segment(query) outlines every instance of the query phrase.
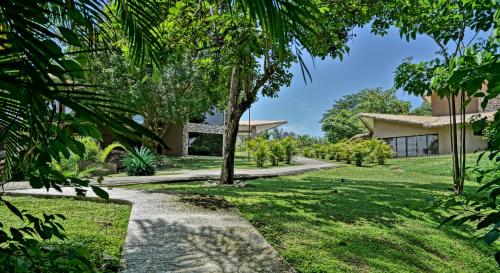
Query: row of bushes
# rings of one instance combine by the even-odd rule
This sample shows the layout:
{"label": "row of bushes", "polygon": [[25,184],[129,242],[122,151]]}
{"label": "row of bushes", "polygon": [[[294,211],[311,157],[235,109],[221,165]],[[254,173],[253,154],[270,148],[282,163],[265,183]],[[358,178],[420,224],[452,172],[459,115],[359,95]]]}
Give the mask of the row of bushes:
{"label": "row of bushes", "polygon": [[274,166],[280,165],[279,162],[284,162],[287,164],[291,164],[292,156],[297,152],[298,143],[295,139],[291,137],[287,137],[280,139],[274,139],[270,140],[260,137],[250,140],[246,141],[244,146],[247,151],[249,151],[256,163],[257,167],[263,167],[265,162],[268,161]]}
{"label": "row of bushes", "polygon": [[357,166],[361,166],[365,162],[369,162],[381,164],[384,164],[386,159],[393,157],[394,153],[390,146],[384,141],[377,139],[369,139],[371,140],[349,141],[345,141],[333,144],[316,144],[312,146],[304,148],[302,152],[305,157],[342,161],[344,161],[350,165],[353,160]]}

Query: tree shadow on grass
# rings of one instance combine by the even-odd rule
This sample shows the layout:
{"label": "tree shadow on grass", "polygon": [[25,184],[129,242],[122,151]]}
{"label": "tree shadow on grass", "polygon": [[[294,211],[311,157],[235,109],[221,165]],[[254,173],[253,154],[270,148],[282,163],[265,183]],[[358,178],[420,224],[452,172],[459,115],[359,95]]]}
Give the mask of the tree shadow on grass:
{"label": "tree shadow on grass", "polygon": [[[309,174],[293,177],[283,177],[268,179],[261,179],[249,182],[253,186],[244,188],[222,187],[201,187],[190,188],[187,192],[206,195],[221,196],[235,205],[264,236],[278,249],[289,253],[290,239],[296,244],[304,236],[321,233],[311,244],[330,244],[319,251],[332,251],[329,255],[347,266],[346,270],[364,271],[373,268],[383,271],[392,271],[398,266],[424,272],[436,272],[436,267],[453,265],[459,258],[451,251],[443,251],[438,244],[429,243],[430,237],[437,236],[447,244],[458,244],[474,255],[489,257],[491,250],[477,244],[467,233],[473,230],[469,227],[456,228],[444,226],[444,231],[433,231],[445,217],[445,212],[422,213],[426,197],[438,194],[447,194],[449,186],[447,183],[429,181],[408,177],[384,180],[386,178],[362,179],[344,179],[322,175]],[[285,257],[300,270],[309,267],[300,263],[311,263],[309,254],[295,253]],[[384,230],[382,238],[377,236],[379,232],[363,234],[358,232],[350,233],[349,229],[367,228],[367,226]],[[302,252],[315,251],[307,246],[307,239]],[[476,257],[470,259],[472,264],[485,259]],[[357,234],[348,239],[342,238],[346,234]],[[326,262],[321,260],[315,265],[325,268],[321,263]],[[469,191],[474,191],[477,186],[469,186]],[[341,245],[337,240],[345,240]],[[473,264],[465,268],[474,268]],[[417,230],[413,230],[415,223]],[[431,231],[433,235],[425,233]],[[314,230],[309,233],[308,229]]]}

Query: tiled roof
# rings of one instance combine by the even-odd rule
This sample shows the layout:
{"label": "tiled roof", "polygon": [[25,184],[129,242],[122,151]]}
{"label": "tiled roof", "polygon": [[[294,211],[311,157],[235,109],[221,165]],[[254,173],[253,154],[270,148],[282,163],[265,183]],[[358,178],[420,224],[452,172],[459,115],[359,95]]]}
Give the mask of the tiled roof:
{"label": "tiled roof", "polygon": [[[428,128],[440,127],[450,125],[450,116],[427,116],[405,115],[382,114],[374,113],[360,113],[357,115],[361,118],[370,118],[401,123],[419,125]],[[466,123],[470,123],[471,121],[480,117],[487,117],[490,121],[493,117],[495,110],[490,112],[486,112],[466,114],[465,121],[466,119]],[[462,124],[460,115],[457,115],[456,118],[458,124]]]}

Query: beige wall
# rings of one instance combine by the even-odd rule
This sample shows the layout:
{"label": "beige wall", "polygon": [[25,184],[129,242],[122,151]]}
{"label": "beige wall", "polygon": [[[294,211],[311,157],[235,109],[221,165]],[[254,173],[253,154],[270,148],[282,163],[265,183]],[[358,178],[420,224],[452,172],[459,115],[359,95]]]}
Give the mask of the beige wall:
{"label": "beige wall", "polygon": [[[487,143],[482,136],[475,136],[471,127],[472,126],[466,126],[466,152],[474,152],[478,150],[482,150],[487,147]],[[449,127],[439,127],[439,146],[440,154],[447,154],[451,153],[451,140]]]}
{"label": "beige wall", "polygon": [[[442,116],[449,115],[448,100],[445,98],[441,99],[436,93],[433,93],[431,97],[432,115],[435,116]],[[471,102],[466,106],[466,113],[475,113],[480,112],[480,99],[478,98],[472,98]],[[457,97],[455,101],[456,109],[457,113],[459,113],[460,109],[460,98]]]}
{"label": "beige wall", "polygon": [[[374,120],[374,126],[373,137],[378,138],[409,136],[431,134],[437,134],[439,143],[439,154],[447,154],[451,153],[450,138],[450,132],[448,127],[429,128],[425,128],[421,126],[402,123],[379,120]],[[466,148],[467,152],[472,152],[486,148],[486,143],[481,136],[474,136],[472,129],[467,125],[466,132]]]}
{"label": "beige wall", "polygon": [[381,120],[374,120],[374,127],[373,137],[380,138],[394,137],[403,136],[408,136],[430,134],[436,134],[438,129],[430,129],[422,127],[417,125],[413,125],[404,123],[393,122]]}

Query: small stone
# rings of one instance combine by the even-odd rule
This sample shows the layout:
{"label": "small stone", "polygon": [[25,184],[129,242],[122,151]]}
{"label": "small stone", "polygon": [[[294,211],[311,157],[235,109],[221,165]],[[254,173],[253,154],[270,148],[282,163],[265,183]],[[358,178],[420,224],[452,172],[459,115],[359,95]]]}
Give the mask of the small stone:
{"label": "small stone", "polygon": [[217,183],[209,181],[205,181],[203,185],[206,187],[213,187],[217,186]]}

